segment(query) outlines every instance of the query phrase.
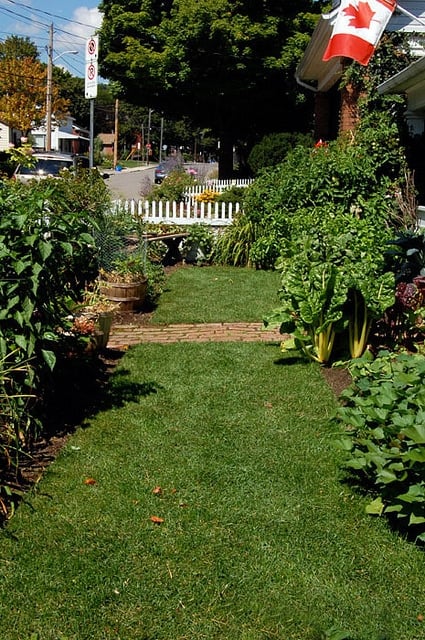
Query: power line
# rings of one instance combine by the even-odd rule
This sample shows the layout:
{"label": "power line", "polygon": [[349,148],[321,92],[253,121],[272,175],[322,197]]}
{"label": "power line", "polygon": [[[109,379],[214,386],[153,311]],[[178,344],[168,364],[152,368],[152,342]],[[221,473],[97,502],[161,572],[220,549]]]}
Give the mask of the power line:
{"label": "power line", "polygon": [[[33,11],[37,13],[41,13],[50,17],[51,18],[55,18],[72,23],[77,24],[81,26],[93,28],[93,29],[97,28],[95,25],[83,23],[76,20],[71,19],[39,9],[34,7],[30,7],[31,11]],[[29,10],[28,6],[16,0],[6,0],[14,5],[22,7]]]}
{"label": "power line", "polygon": [[1,9],[0,7],[0,12],[6,13],[9,14],[16,16],[21,19],[29,21],[29,22],[37,24],[41,26],[45,27],[49,26],[45,23],[43,23],[33,19],[32,18],[18,13],[10,9],[9,9],[2,7]]}

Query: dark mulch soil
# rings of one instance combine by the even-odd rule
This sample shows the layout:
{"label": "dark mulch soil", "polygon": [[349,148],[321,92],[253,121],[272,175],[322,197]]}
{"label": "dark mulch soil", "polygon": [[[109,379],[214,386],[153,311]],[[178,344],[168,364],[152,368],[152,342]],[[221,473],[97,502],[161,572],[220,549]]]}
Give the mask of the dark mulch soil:
{"label": "dark mulch soil", "polygon": [[352,381],[351,376],[347,369],[341,368],[331,368],[323,367],[321,371],[325,379],[337,398],[341,393],[341,392],[349,386]]}

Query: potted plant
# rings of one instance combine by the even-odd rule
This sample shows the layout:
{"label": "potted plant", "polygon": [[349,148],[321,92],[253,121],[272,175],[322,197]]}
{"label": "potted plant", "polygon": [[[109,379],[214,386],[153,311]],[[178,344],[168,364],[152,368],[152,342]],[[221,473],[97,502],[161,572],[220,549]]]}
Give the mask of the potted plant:
{"label": "potted plant", "polygon": [[146,263],[146,258],[141,254],[134,252],[124,254],[114,260],[110,270],[100,269],[99,273],[100,285],[100,291],[107,299],[114,302],[119,305],[120,310],[127,311],[132,311],[140,308],[145,300],[147,290]]}
{"label": "potted plant", "polygon": [[95,343],[98,348],[105,348],[108,342],[114,314],[118,307],[117,303],[110,300],[101,292],[98,284],[90,288],[86,288],[84,292],[82,302],[78,305],[74,320],[75,326],[81,331],[84,327],[89,328],[94,327],[91,332],[95,339]]}
{"label": "potted plant", "polygon": [[188,237],[183,241],[182,254],[186,263],[194,263],[201,264],[209,261],[211,256],[215,240],[214,233],[210,226],[205,224],[194,224],[190,226]]}

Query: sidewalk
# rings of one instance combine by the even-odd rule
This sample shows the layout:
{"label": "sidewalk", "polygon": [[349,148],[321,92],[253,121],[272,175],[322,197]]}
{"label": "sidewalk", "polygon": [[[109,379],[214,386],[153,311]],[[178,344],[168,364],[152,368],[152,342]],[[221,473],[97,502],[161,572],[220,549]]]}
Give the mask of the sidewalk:
{"label": "sidewalk", "polygon": [[113,325],[108,344],[109,349],[124,350],[126,347],[142,343],[156,343],[195,342],[199,343],[204,342],[281,342],[283,337],[278,330],[265,330],[262,323],[212,323],[208,324],[180,324],[158,325]]}

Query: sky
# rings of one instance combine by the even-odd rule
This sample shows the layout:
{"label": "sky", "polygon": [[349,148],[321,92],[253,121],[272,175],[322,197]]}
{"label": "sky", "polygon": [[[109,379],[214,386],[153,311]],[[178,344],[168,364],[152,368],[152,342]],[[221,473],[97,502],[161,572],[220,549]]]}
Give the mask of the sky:
{"label": "sky", "polygon": [[[95,33],[101,22],[101,15],[97,9],[99,0],[0,0],[0,38],[1,42],[11,35],[29,38],[38,48],[41,61],[46,62],[50,27],[53,23],[53,56],[54,64],[65,68],[73,75],[85,77],[85,55],[87,39]],[[77,51],[77,54],[65,53],[70,51]]]}

